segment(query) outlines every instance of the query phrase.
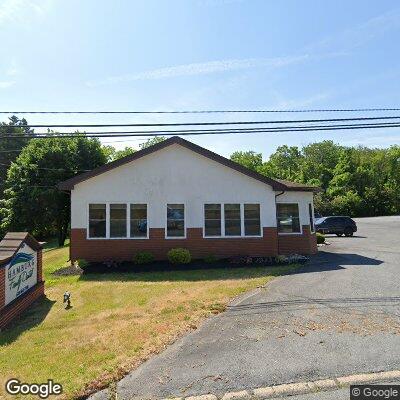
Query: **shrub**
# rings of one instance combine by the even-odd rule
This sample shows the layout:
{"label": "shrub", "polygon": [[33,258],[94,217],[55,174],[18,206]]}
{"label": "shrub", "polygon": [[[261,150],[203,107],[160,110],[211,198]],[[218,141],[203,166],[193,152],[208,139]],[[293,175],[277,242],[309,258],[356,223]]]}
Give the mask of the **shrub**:
{"label": "shrub", "polygon": [[79,268],[84,269],[89,265],[88,261],[87,261],[84,259],[78,259],[77,261],[76,259],[76,264]]}
{"label": "shrub", "polygon": [[174,248],[170,250],[169,250],[167,254],[168,259],[170,263],[175,264],[187,264],[191,262],[191,256],[189,250],[182,248]]}
{"label": "shrub", "polygon": [[216,256],[212,254],[207,255],[204,259],[204,262],[210,264],[217,262],[217,260],[218,260]]}
{"label": "shrub", "polygon": [[148,264],[153,262],[154,260],[154,256],[151,252],[145,251],[138,251],[140,252],[136,253],[133,260],[135,264],[140,264],[138,265],[144,264]]}
{"label": "shrub", "polygon": [[317,239],[317,244],[321,244],[325,243],[325,236],[322,234],[318,232],[317,233],[316,235]]}

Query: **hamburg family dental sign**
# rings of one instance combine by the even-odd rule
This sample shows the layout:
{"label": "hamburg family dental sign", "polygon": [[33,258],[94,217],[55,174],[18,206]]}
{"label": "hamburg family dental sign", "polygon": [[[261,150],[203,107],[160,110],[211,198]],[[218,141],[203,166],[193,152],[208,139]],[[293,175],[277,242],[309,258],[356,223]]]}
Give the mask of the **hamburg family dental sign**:
{"label": "hamburg family dental sign", "polygon": [[6,266],[5,275],[5,305],[16,299],[27,291],[37,283],[37,253],[24,242],[17,252]]}

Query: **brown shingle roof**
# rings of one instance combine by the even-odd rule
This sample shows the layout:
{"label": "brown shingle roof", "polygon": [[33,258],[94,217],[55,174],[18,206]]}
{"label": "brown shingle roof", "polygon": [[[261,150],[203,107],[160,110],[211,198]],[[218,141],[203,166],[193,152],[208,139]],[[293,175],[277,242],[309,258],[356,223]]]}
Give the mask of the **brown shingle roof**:
{"label": "brown shingle roof", "polygon": [[58,184],[58,189],[69,191],[74,189],[74,185],[133,161],[174,144],[178,144],[221,164],[226,166],[264,183],[271,186],[274,190],[285,191],[317,191],[318,188],[270,178],[249,169],[235,162],[184,139],[178,136],[174,136],[166,140],[122,158],[109,163],[82,174],[76,176]]}
{"label": "brown shingle roof", "polygon": [[7,263],[11,259],[15,253],[20,247],[23,242],[25,242],[34,250],[38,250],[42,247],[40,243],[33,237],[27,232],[10,232],[5,235],[3,239],[0,243],[0,265]]}

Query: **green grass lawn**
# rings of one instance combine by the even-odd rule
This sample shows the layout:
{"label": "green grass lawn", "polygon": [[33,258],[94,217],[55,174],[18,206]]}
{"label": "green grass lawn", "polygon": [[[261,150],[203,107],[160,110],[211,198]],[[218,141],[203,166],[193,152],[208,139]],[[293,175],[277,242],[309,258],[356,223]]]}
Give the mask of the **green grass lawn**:
{"label": "green grass lawn", "polygon": [[[67,264],[69,247],[47,249],[43,254],[44,275],[46,280],[46,298],[40,300],[7,329],[0,333],[0,397],[5,396],[4,389],[5,381],[13,376],[25,382],[45,382],[50,378],[64,386],[64,398],[74,398],[106,385],[110,381],[120,377],[152,355],[158,352],[184,332],[194,328],[207,316],[220,312],[233,297],[267,282],[275,276],[293,271],[294,266],[276,267],[252,267],[228,269],[112,274],[60,277],[53,276],[52,272]],[[63,293],[68,290],[72,295],[72,309],[64,310]]]}

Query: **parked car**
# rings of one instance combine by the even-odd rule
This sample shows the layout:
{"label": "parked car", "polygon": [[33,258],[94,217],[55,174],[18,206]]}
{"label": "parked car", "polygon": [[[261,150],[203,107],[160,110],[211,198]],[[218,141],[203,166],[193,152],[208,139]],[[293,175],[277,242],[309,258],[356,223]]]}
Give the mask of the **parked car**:
{"label": "parked car", "polygon": [[327,217],[318,218],[315,222],[316,231],[325,234],[335,234],[338,236],[344,235],[348,237],[353,235],[357,230],[357,227],[355,222],[349,217],[343,216],[329,216]]}

